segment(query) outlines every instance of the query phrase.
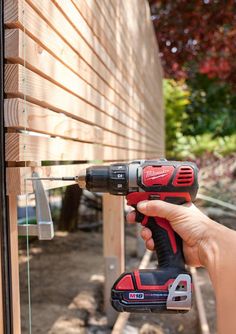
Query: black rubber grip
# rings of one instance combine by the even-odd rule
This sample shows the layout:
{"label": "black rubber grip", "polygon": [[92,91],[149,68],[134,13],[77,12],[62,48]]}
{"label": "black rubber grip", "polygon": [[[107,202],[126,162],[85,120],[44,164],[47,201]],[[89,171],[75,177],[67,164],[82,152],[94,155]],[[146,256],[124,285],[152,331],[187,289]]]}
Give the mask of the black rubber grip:
{"label": "black rubber grip", "polygon": [[161,218],[155,217],[145,217],[146,222],[143,225],[149,228],[152,232],[152,236],[154,241],[156,253],[157,254],[158,262],[159,267],[169,267],[184,268],[185,264],[182,247],[182,240],[179,235],[174,232],[170,225],[168,221]]}

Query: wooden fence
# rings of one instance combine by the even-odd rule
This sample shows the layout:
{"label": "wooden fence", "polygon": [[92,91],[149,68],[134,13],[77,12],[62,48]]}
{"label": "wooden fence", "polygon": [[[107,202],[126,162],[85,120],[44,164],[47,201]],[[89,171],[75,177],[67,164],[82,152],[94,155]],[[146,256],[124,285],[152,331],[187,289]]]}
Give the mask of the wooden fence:
{"label": "wooden fence", "polygon": [[[17,204],[17,196],[32,192],[32,183],[24,180],[31,176],[33,171],[37,171],[41,176],[54,176],[75,175],[91,161],[107,162],[146,158],[157,158],[164,155],[164,119],[162,103],[162,77],[157,45],[151,21],[148,3],[143,0],[4,0],[5,43],[5,111],[7,179],[7,190],[10,212],[9,221],[10,227],[13,312],[14,322],[14,333],[20,333],[19,279],[18,264]],[[104,214],[105,225],[104,240],[104,255],[107,264],[114,256],[118,261],[118,272],[124,269],[123,256],[122,201],[106,195]],[[120,213],[116,216],[120,223],[113,225],[113,230],[109,232],[110,209],[115,206]],[[50,182],[44,181],[45,189],[64,186],[72,183]],[[119,236],[115,243],[110,242],[112,232]],[[50,162],[50,166],[45,166],[45,161]]]}

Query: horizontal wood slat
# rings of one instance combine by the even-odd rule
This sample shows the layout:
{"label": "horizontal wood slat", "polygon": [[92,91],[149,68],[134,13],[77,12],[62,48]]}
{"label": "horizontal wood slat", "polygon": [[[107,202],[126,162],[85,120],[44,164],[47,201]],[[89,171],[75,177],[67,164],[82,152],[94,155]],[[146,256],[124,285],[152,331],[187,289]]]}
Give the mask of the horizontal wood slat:
{"label": "horizontal wood slat", "polygon": [[[137,64],[136,72],[140,72],[142,80],[146,81],[146,85],[144,88],[144,99],[150,102],[149,107],[156,103],[154,98],[159,95],[160,91],[160,86],[161,86],[156,78],[161,78],[160,73],[158,73],[158,61],[154,62],[157,66],[151,68],[149,64],[153,62],[152,56],[154,52],[147,57],[145,57],[145,52],[141,51],[151,49],[156,52],[155,42],[151,45],[147,45],[149,37],[149,30],[152,26],[150,19],[150,10],[146,1],[142,0],[139,1],[139,6],[137,6],[131,1],[123,1],[119,3],[110,2],[109,1],[97,1],[98,5],[105,16],[113,34],[113,38],[121,40],[123,45],[125,46],[126,54],[130,52],[132,56],[133,63]],[[87,2],[90,6],[91,11],[93,10],[95,1],[92,0]],[[110,17],[115,17],[115,20],[109,20]],[[110,30],[106,25],[106,31]],[[99,15],[96,11],[96,17]],[[125,34],[126,38],[122,38]],[[145,37],[140,33],[145,34]],[[75,0],[74,1],[79,2],[79,0]],[[159,58],[157,53],[156,56]]]}
{"label": "horizontal wood slat", "polygon": [[[149,127],[152,132],[158,123],[158,118],[156,115],[155,119],[144,118],[142,114],[138,115],[133,109],[127,105],[118,107],[108,100],[96,90],[89,85],[77,75],[65,66],[48,52],[37,44],[35,41],[28,36],[24,36],[24,33],[18,29],[15,29],[6,31],[5,46],[5,55],[7,59],[13,62],[18,62],[22,64],[26,63],[27,66],[35,72],[58,85],[62,88],[72,93],[78,97],[81,98],[104,112],[109,113],[113,110],[117,113],[124,113],[144,127]],[[24,50],[23,44],[27,45],[26,50]]]}
{"label": "horizontal wood slat", "polygon": [[76,52],[86,59],[86,61],[95,67],[99,73],[102,69],[108,76],[113,75],[116,79],[117,83],[122,90],[127,90],[131,92],[133,91],[133,87],[128,85],[119,70],[115,71],[115,67],[113,63],[109,57],[100,46],[100,48],[98,51],[99,45],[94,41],[93,48],[90,48],[88,39],[85,41],[82,37],[82,33],[78,34],[76,30],[65,17],[51,1],[47,1],[43,2],[40,0],[32,0],[34,1],[26,0],[40,15],[58,34],[64,38],[69,45],[76,50]]}
{"label": "horizontal wood slat", "polygon": [[[49,135],[56,136],[81,141],[130,149],[145,151],[152,151],[156,149],[157,145],[150,141],[148,143],[146,136],[139,136],[139,141],[132,140],[132,130],[124,127],[118,123],[118,128],[114,129],[118,133],[111,132],[89,124],[84,123],[60,113],[55,112],[32,103],[26,102],[21,99],[11,99],[5,99],[4,106],[4,116],[5,126],[8,128],[14,128],[20,130],[25,130],[42,133]],[[129,138],[126,137],[127,132],[122,135],[122,129],[128,132]]]}
{"label": "horizontal wood slat", "polygon": [[21,65],[14,64],[10,64],[5,66],[5,92],[10,96],[26,97],[29,101],[59,112],[63,112],[69,115],[89,123],[97,124],[105,128],[106,127],[109,116],[121,123],[132,129],[140,135],[146,135],[152,139],[151,130],[146,131],[145,127],[140,126],[138,122],[117,110],[111,109],[109,111],[109,115],[104,113],[76,96],[64,90],[50,81],[31,71],[25,68]]}
{"label": "horizontal wood slat", "polygon": [[[8,173],[26,170],[30,167],[10,167],[15,165],[22,166],[24,162],[32,164],[48,161],[66,162],[73,161],[122,161],[146,158],[156,158],[164,156],[164,119],[161,81],[162,77],[159,57],[147,0],[140,0],[135,6],[133,1],[87,0],[27,0],[23,1],[13,0],[4,0],[5,42],[5,55],[7,63],[5,69],[5,126],[7,130],[6,137],[6,157],[8,164]],[[11,185],[9,192],[19,193],[23,191],[22,185],[17,186]],[[18,180],[23,177],[20,173]]]}
{"label": "horizontal wood slat", "polygon": [[[23,195],[24,194],[33,192],[32,180],[26,180],[32,177],[32,172],[37,172],[40,177],[57,177],[70,176],[74,176],[78,175],[80,171],[90,166],[90,164],[72,164],[68,165],[45,166],[35,167],[12,167],[6,169],[7,185],[7,194]],[[72,181],[54,181],[42,180],[43,185],[45,190],[56,188],[70,185],[75,183]]]}
{"label": "horizontal wood slat", "polygon": [[92,125],[84,123],[60,113],[54,112],[50,110],[29,102],[25,102],[24,100],[16,98],[11,98],[9,99],[5,99],[4,104],[4,117],[5,127],[9,128],[13,128],[21,130],[25,129],[29,131],[39,132],[50,135],[88,142],[101,142],[103,136],[102,129]]}
{"label": "horizontal wood slat", "polygon": [[[98,61],[98,67],[100,71],[102,65],[104,65],[104,70],[108,71],[108,76],[112,75],[116,78],[117,84],[138,102],[140,99],[136,84],[136,80],[138,80],[138,72],[133,77],[133,63],[130,64],[131,68],[126,76],[123,71],[122,73],[119,67],[119,62],[114,63],[97,39],[95,35],[91,34],[89,28],[77,14],[74,6],[67,1],[62,0],[56,3],[63,12],[57,10],[51,1],[42,2],[41,0],[26,0],[43,18],[49,24],[55,29],[59,35],[66,39],[67,43],[72,47],[89,63],[90,59],[94,60],[92,66],[94,66],[94,62]],[[141,91],[145,90],[145,86],[141,85]],[[75,39],[79,43],[74,43]],[[79,30],[79,34],[75,33]],[[70,23],[73,22],[74,26]],[[64,10],[65,6],[67,10]]]}
{"label": "horizontal wood slat", "polygon": [[[108,58],[108,60],[111,64],[112,69],[116,68],[120,71],[122,80],[127,81],[128,87],[132,86],[135,87],[135,91],[137,94],[138,98],[144,99],[144,97],[148,95],[146,90],[149,89],[148,93],[152,96],[155,91],[155,87],[148,83],[152,80],[147,81],[147,87],[139,84],[141,81],[141,77],[139,71],[136,67],[135,59],[130,59],[129,55],[127,51],[119,57],[119,51],[112,52],[113,49],[111,45],[108,46],[106,43],[105,38],[101,39],[97,38],[90,27],[80,14],[80,13],[75,10],[73,3],[66,0],[53,0],[67,18],[68,20],[82,36],[87,43],[97,52],[98,56],[105,54]],[[104,58],[104,63],[106,63]],[[146,113],[146,110],[143,111]]]}
{"label": "horizontal wood slat", "polygon": [[[19,27],[36,40],[40,44],[47,48],[51,51],[68,66],[73,65],[75,71],[82,70],[91,72],[92,69],[97,73],[114,89],[131,104],[134,105],[134,100],[136,97],[136,106],[142,106],[141,102],[142,100],[137,98],[133,90],[133,85],[123,87],[120,82],[116,80],[112,74],[94,52],[89,47],[84,41],[69,24],[55,6],[49,0],[43,1],[29,1],[35,10],[27,3],[15,0],[8,0],[5,4],[5,25],[10,28],[15,28]],[[124,83],[123,78],[121,83]],[[45,21],[41,18],[44,17]]]}
{"label": "horizontal wood slat", "polygon": [[6,136],[6,161],[13,161],[17,162],[22,161],[62,161],[71,160],[69,161],[80,160],[84,161],[93,160],[107,161],[122,160],[129,160],[142,158],[146,155],[153,158],[160,153],[156,151],[145,153],[145,151],[131,150],[100,145],[73,141],[56,138],[48,138],[37,136],[33,136],[25,134],[7,133]]}

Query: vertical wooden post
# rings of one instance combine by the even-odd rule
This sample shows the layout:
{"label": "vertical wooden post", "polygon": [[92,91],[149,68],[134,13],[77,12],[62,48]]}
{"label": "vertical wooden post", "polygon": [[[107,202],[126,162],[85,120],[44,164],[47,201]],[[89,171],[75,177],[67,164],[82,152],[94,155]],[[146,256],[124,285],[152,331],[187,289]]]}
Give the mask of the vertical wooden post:
{"label": "vertical wooden post", "polygon": [[[3,301],[2,296],[3,298],[2,283],[2,259],[1,261],[2,257],[2,251],[0,246],[0,334],[1,333],[3,333],[3,320],[4,322],[3,315]],[[0,237],[0,244],[1,246],[1,235]]]}
{"label": "vertical wooden post", "polygon": [[13,334],[20,334],[21,332],[20,306],[20,301],[19,278],[19,272],[18,249],[18,241],[17,218],[17,198],[14,194],[8,197],[9,209],[9,213],[10,235],[11,259],[11,268],[12,302],[13,307],[12,311],[13,323]]}
{"label": "vertical wooden post", "polygon": [[141,224],[137,224],[136,230],[137,232],[137,238],[136,242],[137,248],[137,256],[140,260],[142,258],[145,253],[146,248],[145,245],[145,244],[140,234],[141,230],[142,230],[142,226]]}
{"label": "vertical wooden post", "polygon": [[108,320],[108,324],[112,326],[115,321],[117,316],[117,312],[111,307],[110,300],[111,288],[114,282],[118,277],[124,270],[125,264],[124,237],[124,200],[122,196],[113,196],[106,193],[103,197],[103,216],[104,228],[103,237],[105,269],[105,282],[104,301],[104,305]]}

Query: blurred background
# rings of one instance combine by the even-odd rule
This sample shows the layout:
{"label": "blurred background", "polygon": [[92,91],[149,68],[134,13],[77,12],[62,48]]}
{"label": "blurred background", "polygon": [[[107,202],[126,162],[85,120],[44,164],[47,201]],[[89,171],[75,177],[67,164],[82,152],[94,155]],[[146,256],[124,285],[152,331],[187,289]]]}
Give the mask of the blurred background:
{"label": "blurred background", "polygon": [[164,74],[164,88],[166,119],[166,148],[168,157],[189,158],[200,158],[206,154],[218,157],[223,157],[235,152],[236,144],[236,98],[235,94],[236,84],[236,12],[235,1],[216,1],[205,0],[201,1],[150,1],[152,18],[159,46]]}

